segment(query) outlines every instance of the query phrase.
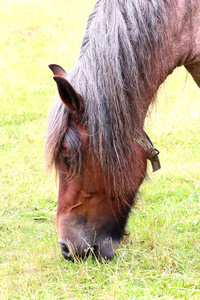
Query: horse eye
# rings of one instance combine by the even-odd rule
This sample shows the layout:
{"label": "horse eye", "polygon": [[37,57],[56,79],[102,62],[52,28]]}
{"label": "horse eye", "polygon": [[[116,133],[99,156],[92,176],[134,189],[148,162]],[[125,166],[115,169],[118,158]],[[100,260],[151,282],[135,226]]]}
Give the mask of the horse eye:
{"label": "horse eye", "polygon": [[67,167],[70,167],[71,159],[71,157],[64,157],[63,155],[62,159]]}

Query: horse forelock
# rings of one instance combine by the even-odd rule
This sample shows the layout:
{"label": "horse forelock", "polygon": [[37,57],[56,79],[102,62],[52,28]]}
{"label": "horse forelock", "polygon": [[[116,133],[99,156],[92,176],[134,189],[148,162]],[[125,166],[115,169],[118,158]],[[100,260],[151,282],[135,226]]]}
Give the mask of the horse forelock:
{"label": "horse forelock", "polygon": [[[170,37],[168,27],[174,16],[173,12],[177,1],[167,0],[162,1],[156,0],[145,1],[141,0],[99,0],[89,18],[79,57],[69,75],[69,80],[73,86],[82,97],[85,104],[85,117],[88,121],[90,152],[97,157],[102,168],[105,180],[112,183],[117,194],[123,197],[123,189],[125,185],[130,189],[135,186],[130,175],[134,172],[138,175],[137,170],[133,170],[130,161],[134,161],[136,154],[134,150],[135,144],[134,138],[142,129],[147,108],[155,95],[155,88],[161,79],[163,68],[162,61],[163,49]],[[66,113],[63,109],[56,110],[65,124]],[[158,65],[153,78],[151,73],[156,63]],[[63,130],[57,129],[55,137]],[[58,126],[63,129],[63,124]],[[190,0],[185,0],[187,4]]]}
{"label": "horse forelock", "polygon": [[73,178],[78,175],[81,167],[81,162],[83,149],[81,136],[76,126],[70,121],[68,108],[66,108],[58,97],[55,102],[51,109],[49,117],[49,121],[48,125],[45,149],[45,154],[46,158],[47,168],[51,170],[54,165],[57,172],[59,168],[59,162],[62,158],[68,165],[68,179]]}

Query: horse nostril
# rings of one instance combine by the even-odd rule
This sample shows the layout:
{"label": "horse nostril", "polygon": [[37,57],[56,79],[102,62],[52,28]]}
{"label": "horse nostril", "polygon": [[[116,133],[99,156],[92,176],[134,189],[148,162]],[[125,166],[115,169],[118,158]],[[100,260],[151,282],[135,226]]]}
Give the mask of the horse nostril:
{"label": "horse nostril", "polygon": [[72,257],[70,252],[68,248],[65,244],[62,243],[58,243],[60,244],[61,251],[64,258],[68,260],[72,260]]}

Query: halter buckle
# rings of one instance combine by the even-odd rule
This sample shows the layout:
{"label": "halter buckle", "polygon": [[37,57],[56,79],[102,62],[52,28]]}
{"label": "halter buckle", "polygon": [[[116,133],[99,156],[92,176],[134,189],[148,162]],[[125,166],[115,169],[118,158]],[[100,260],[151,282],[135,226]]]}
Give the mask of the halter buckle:
{"label": "halter buckle", "polygon": [[154,172],[160,169],[161,167],[160,161],[158,156],[159,152],[156,148],[152,147],[151,149],[146,152],[147,159],[149,159],[151,163],[153,171]]}

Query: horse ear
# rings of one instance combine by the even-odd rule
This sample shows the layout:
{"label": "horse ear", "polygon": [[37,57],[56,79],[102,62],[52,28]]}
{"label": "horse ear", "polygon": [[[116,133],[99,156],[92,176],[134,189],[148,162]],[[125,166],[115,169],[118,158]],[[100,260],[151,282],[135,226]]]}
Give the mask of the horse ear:
{"label": "horse ear", "polygon": [[65,78],[66,78],[67,74],[65,70],[60,66],[56,64],[50,64],[49,67],[52,71],[54,75],[55,76],[59,76]]}
{"label": "horse ear", "polygon": [[59,94],[61,99],[67,108],[72,112],[76,113],[80,112],[81,105],[80,101],[82,100],[81,96],[77,93],[76,92],[72,86],[65,78],[59,76],[55,76],[52,78],[56,81]]}

